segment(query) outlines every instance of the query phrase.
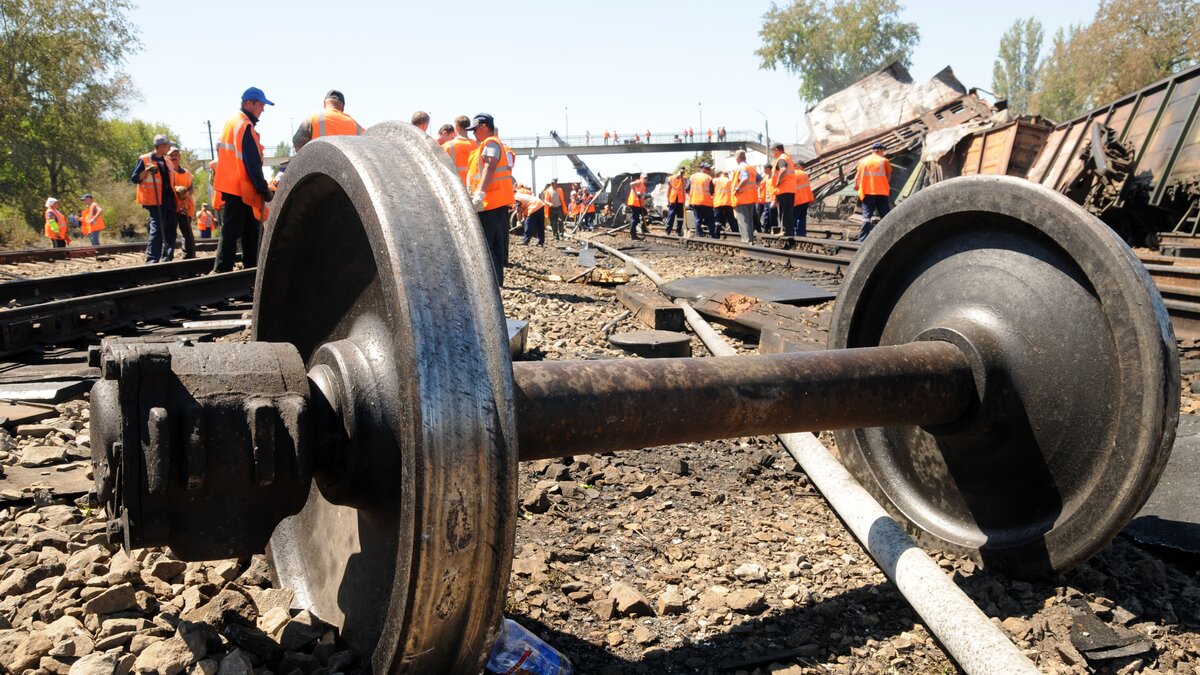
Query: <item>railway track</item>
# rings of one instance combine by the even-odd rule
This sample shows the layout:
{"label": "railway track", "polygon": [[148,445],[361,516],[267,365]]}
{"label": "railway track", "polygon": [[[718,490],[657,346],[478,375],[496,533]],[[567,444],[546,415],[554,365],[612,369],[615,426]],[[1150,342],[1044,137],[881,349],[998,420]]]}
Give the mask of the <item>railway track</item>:
{"label": "railway track", "polygon": [[[50,262],[80,258],[87,258],[108,255],[142,252],[146,249],[147,243],[143,241],[121,244],[94,246],[79,246],[60,248],[42,248],[7,251],[0,251],[0,265],[6,265],[20,263]],[[214,251],[218,240],[200,240],[196,242],[197,251]]]}
{"label": "railway track", "polygon": [[[199,276],[81,295],[0,310],[0,354],[11,354],[46,345],[56,345],[135,325],[139,322],[169,318],[202,306],[222,303],[230,299],[250,297],[253,289],[255,269]],[[157,266],[132,268],[134,272],[143,274],[182,263],[172,263]],[[191,261],[182,261],[187,270],[198,266]],[[54,277],[48,284],[59,284]],[[95,273],[76,277],[95,277]]]}

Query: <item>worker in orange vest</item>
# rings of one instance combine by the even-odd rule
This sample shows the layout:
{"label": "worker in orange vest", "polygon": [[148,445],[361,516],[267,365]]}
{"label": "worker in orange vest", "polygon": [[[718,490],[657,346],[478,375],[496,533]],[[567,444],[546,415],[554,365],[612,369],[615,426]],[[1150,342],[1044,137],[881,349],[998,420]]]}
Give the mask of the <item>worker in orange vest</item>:
{"label": "worker in orange vest", "polygon": [[684,206],[686,194],[685,185],[686,181],[684,168],[680,167],[675,175],[668,177],[667,181],[668,187],[668,192],[667,196],[668,208],[666,219],[666,234],[670,236],[675,228],[676,221],[678,221],[678,234],[681,239],[684,235]]}
{"label": "worker in orange vest", "polygon": [[646,215],[645,204],[644,199],[646,191],[647,173],[642,173],[637,179],[631,182],[627,202],[631,214],[630,227],[630,238],[636,240],[642,238],[637,235],[638,226]]}
{"label": "worker in orange vest", "polygon": [[721,171],[713,178],[714,198],[714,218],[719,236],[726,227],[734,228],[731,202],[732,198],[731,185],[731,180],[726,172]]}
{"label": "worker in orange vest", "polygon": [[794,167],[795,178],[794,217],[794,237],[805,237],[807,232],[806,227],[807,223],[808,207],[814,200],[809,177],[802,164],[795,163]]}
{"label": "worker in orange vest", "polygon": [[545,240],[545,201],[529,193],[522,191],[515,194],[514,198],[519,207],[518,211],[522,214],[524,220],[522,245],[528,245],[532,238],[536,237],[538,241],[538,246],[544,246]]}
{"label": "worker in orange vest", "polygon": [[688,201],[694,215],[696,236],[700,237],[706,236],[717,239],[718,235],[714,219],[713,200],[714,191],[713,180],[711,175],[712,165],[703,161],[699,166],[699,170],[690,176],[687,183],[688,195]]}
{"label": "worker in orange vest", "polygon": [[66,247],[70,242],[67,217],[58,209],[59,200],[50,196],[45,202],[44,235],[51,240],[52,246],[56,248]]}
{"label": "worker in orange vest", "polygon": [[215,228],[215,216],[209,204],[203,203],[200,210],[196,213],[195,218],[200,234],[200,239],[210,239]]}
{"label": "worker in orange vest", "polygon": [[223,227],[218,244],[214,265],[215,273],[232,271],[239,242],[241,247],[244,268],[256,267],[260,234],[260,225],[267,217],[267,204],[274,197],[263,174],[263,148],[256,126],[267,105],[274,105],[258,87],[249,87],[242,95],[240,109],[225,122],[217,147],[217,160],[219,167],[214,176],[214,188],[223,201],[221,220]]}
{"label": "worker in orange vest", "polygon": [[466,186],[467,182],[467,172],[470,154],[479,146],[475,141],[467,137],[466,131],[471,123],[470,119],[464,115],[460,115],[455,120],[454,125],[455,137],[442,144],[442,148],[446,151],[454,165],[460,179]]}
{"label": "worker in orange vest", "polygon": [[795,242],[791,239],[794,235],[795,168],[792,159],[785,151],[783,144],[777,142],[773,147],[773,155],[775,159],[772,169],[772,188],[779,224],[783,229],[783,234],[788,238],[783,247],[789,249],[794,247]]}
{"label": "worker in orange vest", "polygon": [[547,205],[551,229],[556,241],[562,237],[566,203],[563,191],[559,186],[557,178],[552,178],[551,183],[543,192],[541,198]]}
{"label": "worker in orange vest", "polygon": [[890,162],[883,154],[885,147],[883,143],[877,142],[871,146],[872,153],[858,162],[855,177],[855,184],[862,207],[863,217],[863,224],[858,240],[865,241],[875,224],[889,212],[890,182],[892,168]]}
{"label": "worker in orange vest", "polygon": [[757,171],[747,163],[745,150],[740,150],[735,153],[737,168],[733,176],[731,189],[732,195],[732,204],[739,227],[739,234],[743,243],[752,243],[754,238],[753,234],[756,208],[758,202],[759,182]]}
{"label": "worker in orange vest", "polygon": [[167,136],[159,134],[153,138],[154,151],[140,156],[130,178],[133,183],[137,185],[136,202],[147,210],[149,225],[149,238],[146,254],[146,263],[172,260],[176,233],[175,210],[174,169],[166,155],[171,145]]}
{"label": "worker in orange vest", "polygon": [[92,194],[88,193],[81,197],[84,207],[81,213],[81,231],[84,236],[88,236],[92,245],[97,247],[100,243],[100,232],[106,228],[102,214],[103,210],[94,200]]}
{"label": "worker in orange vest", "polygon": [[473,123],[469,128],[479,145],[470,155],[468,165],[468,189],[490,251],[495,276],[498,286],[503,285],[503,268],[506,260],[508,233],[507,225],[510,210],[515,201],[515,186],[511,171],[510,155],[496,134],[494,119],[489,113],[478,113],[473,119]]}
{"label": "worker in orange vest", "polygon": [[181,154],[178,148],[172,147],[168,153],[168,157],[175,169],[176,214],[176,219],[179,231],[183,237],[184,259],[195,258],[196,252],[195,238],[191,225],[191,219],[194,207],[194,199],[193,176],[187,169],[182,166]]}
{"label": "worker in orange vest", "polygon": [[585,230],[592,231],[595,227],[596,204],[595,206],[596,196],[588,191],[584,191],[584,205],[583,226]]}
{"label": "worker in orange vest", "polygon": [[349,115],[344,112],[345,104],[345,97],[341,91],[334,89],[326,93],[323,104],[323,109],[310,115],[304,119],[293,136],[294,149],[298,152],[310,141],[323,136],[350,135],[361,135],[366,130]]}

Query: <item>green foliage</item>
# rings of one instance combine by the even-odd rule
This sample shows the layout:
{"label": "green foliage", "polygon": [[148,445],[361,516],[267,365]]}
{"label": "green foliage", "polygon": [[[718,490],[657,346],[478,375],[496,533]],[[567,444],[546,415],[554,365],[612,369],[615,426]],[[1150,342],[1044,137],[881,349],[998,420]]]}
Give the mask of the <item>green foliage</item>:
{"label": "green foliage", "polygon": [[[274,149],[273,157],[291,157],[293,154],[293,145],[289,142],[280,141]],[[278,166],[271,167],[273,177],[277,176],[281,171],[281,168]]]}
{"label": "green foliage", "polygon": [[900,21],[899,16],[902,6],[895,0],[880,0],[868,3],[851,0],[792,0],[791,4],[781,7],[773,3],[765,15],[759,33],[763,44],[756,52],[764,69],[782,68],[800,77],[799,95],[802,99],[814,102],[848,86],[868,74],[896,61],[909,65],[912,51],[919,42],[918,25]]}
{"label": "green foliage", "polygon": [[705,162],[713,163],[714,159],[711,151],[705,151],[696,154],[693,158],[683,160],[677,165],[676,169],[685,168],[685,175],[690,175],[699,170],[700,163]]}
{"label": "green foliage", "polygon": [[1065,121],[1083,114],[1126,93],[1130,93],[1200,62],[1200,5],[1193,0],[1102,0],[1091,22],[1058,31],[1040,70],[1040,85],[1032,107],[1033,111],[1057,121]]}
{"label": "green foliage", "polygon": [[42,204],[47,196],[57,196],[64,201],[81,188],[106,143],[107,116],[121,111],[133,88],[119,69],[128,51],[137,47],[134,29],[125,16],[130,6],[126,0],[0,0],[0,204],[20,209],[31,228],[40,228]]}
{"label": "green foliage", "polygon": [[1031,98],[1036,93],[1039,60],[1044,32],[1041,23],[1035,18],[1017,19],[1001,38],[998,58],[994,63],[992,86],[994,92],[997,96],[1007,99],[1009,110],[1016,114],[1025,114],[1029,111]]}

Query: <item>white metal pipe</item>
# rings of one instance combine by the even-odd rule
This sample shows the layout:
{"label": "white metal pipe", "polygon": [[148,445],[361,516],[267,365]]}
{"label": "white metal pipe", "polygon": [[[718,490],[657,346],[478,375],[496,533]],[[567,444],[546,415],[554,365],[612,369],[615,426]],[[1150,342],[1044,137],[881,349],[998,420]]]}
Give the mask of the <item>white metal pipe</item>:
{"label": "white metal pipe", "polygon": [[[779,435],[779,439],[834,510],[921,617],[925,624],[962,668],[973,675],[1039,673],[1038,669],[953,581],[907,534],[903,529],[812,433],[792,433]],[[729,356],[738,353],[683,298],[674,302],[682,308],[690,326],[714,356]],[[658,286],[664,285],[664,279],[643,262],[607,245],[591,242],[596,246],[634,266]]]}

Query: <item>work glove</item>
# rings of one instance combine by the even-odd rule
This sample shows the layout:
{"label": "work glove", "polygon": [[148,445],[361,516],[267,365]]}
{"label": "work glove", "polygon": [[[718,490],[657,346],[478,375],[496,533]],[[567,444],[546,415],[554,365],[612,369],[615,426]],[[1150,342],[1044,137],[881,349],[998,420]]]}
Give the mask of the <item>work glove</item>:
{"label": "work glove", "polygon": [[482,191],[476,191],[472,198],[472,204],[476,212],[482,212],[484,209],[484,203],[485,193]]}
{"label": "work glove", "polygon": [[263,199],[264,203],[270,203],[272,200],[275,193],[268,191],[266,192],[260,193]]}

